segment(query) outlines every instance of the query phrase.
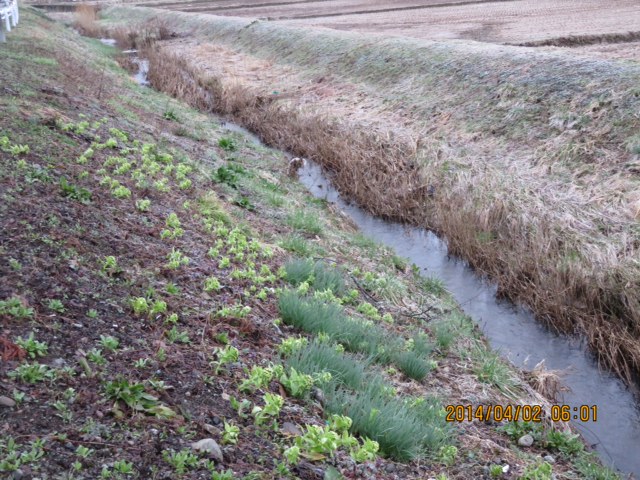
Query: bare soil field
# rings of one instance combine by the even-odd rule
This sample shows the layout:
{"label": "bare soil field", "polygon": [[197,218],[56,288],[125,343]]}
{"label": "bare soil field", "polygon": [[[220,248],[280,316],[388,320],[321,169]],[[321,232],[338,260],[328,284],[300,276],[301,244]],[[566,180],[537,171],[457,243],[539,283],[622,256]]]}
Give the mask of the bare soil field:
{"label": "bare soil field", "polygon": [[625,33],[636,30],[640,24],[640,5],[632,0],[615,0],[607,2],[596,0],[505,0],[489,2],[480,0],[402,0],[397,2],[353,0],[320,0],[316,1],[262,0],[253,2],[233,0],[216,2],[197,0],[189,2],[152,2],[143,4],[178,10],[283,21],[290,25],[321,27],[386,35],[407,36],[428,39],[469,39],[486,42],[511,43],[520,43],[561,37]]}
{"label": "bare soil field", "polygon": [[[428,8],[391,12],[297,19],[292,19],[288,24],[326,27],[344,30],[407,36],[430,39],[446,39],[457,38],[491,42],[514,43],[573,35],[624,33],[637,29],[640,24],[640,4],[630,0],[606,2],[587,0],[583,1],[525,0],[512,2],[492,2],[435,8]],[[275,7],[271,16],[278,17]]]}

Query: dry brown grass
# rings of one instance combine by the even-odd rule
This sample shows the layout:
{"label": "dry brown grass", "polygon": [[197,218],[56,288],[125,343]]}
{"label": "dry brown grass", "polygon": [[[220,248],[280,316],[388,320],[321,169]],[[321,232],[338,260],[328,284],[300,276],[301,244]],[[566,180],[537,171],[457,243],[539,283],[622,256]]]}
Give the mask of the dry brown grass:
{"label": "dry brown grass", "polygon": [[155,42],[170,39],[176,35],[170,29],[166,21],[158,18],[153,18],[133,26],[112,28],[107,30],[109,37],[115,39],[118,46],[123,49],[138,49],[140,50],[151,47]]}
{"label": "dry brown grass", "polygon": [[98,6],[87,4],[80,4],[76,6],[75,15],[75,27],[84,35],[96,38],[101,36],[102,28],[97,24],[98,16]]}
{"label": "dry brown grass", "polygon": [[[518,192],[519,184],[504,185],[505,175],[494,175],[493,170],[481,177],[474,171],[460,173],[446,183],[434,185],[435,177],[428,177],[429,170],[420,166],[420,155],[415,140],[382,130],[368,129],[283,103],[278,96],[269,96],[235,82],[209,76],[183,58],[157,47],[149,51],[151,83],[157,88],[185,100],[195,107],[225,115],[255,132],[268,144],[317,161],[330,170],[337,187],[376,215],[428,226],[446,236],[452,252],[468,259],[473,266],[485,272],[498,281],[500,294],[526,303],[554,329],[564,332],[585,334],[592,348],[601,359],[628,381],[640,365],[640,309],[633,289],[628,287],[638,281],[633,269],[606,250],[602,251],[589,244],[577,254],[582,261],[571,261],[576,243],[568,243],[567,237],[581,237],[581,226],[569,207],[564,211],[551,211],[541,198],[536,205],[530,203],[530,196]],[[579,205],[589,215],[590,205]],[[607,264],[608,272],[597,271]],[[554,204],[562,204],[561,197]]]}

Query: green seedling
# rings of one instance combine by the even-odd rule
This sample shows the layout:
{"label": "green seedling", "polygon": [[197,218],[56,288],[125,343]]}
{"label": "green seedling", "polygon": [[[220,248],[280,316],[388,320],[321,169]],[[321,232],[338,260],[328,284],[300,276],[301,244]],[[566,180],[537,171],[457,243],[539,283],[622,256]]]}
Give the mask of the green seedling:
{"label": "green seedling", "polygon": [[116,273],[120,270],[118,266],[117,260],[115,256],[106,256],[102,264],[102,271],[103,271],[111,275],[115,274]]}
{"label": "green seedling", "polygon": [[46,365],[35,362],[33,363],[24,363],[20,365],[14,370],[9,372],[8,375],[11,378],[15,378],[26,383],[35,383],[46,380],[54,380],[57,376],[56,370],[50,368]]}
{"label": "green seedling", "polygon": [[242,392],[253,392],[259,389],[263,389],[267,388],[275,373],[270,369],[254,365],[249,373],[249,377],[242,382],[238,389]]}
{"label": "green seedling", "polygon": [[306,374],[301,374],[292,367],[289,372],[289,374],[283,374],[279,379],[280,383],[284,386],[288,393],[294,397],[301,398],[309,392],[314,383],[313,376]]}
{"label": "green seedling", "polygon": [[32,359],[38,356],[42,357],[46,355],[48,351],[48,347],[46,343],[42,342],[36,340],[32,331],[26,339],[20,337],[16,340],[16,344],[23,348]]}
{"label": "green seedling", "polygon": [[168,256],[169,261],[167,265],[168,269],[177,269],[190,263],[190,259],[183,255],[181,251],[174,248]]}
{"label": "green seedling", "polygon": [[63,304],[60,300],[56,299],[50,299],[47,304],[47,306],[49,309],[59,313],[64,313],[65,309]]}
{"label": "green seedling", "polygon": [[18,319],[32,318],[34,314],[33,308],[28,307],[24,304],[22,300],[17,297],[13,297],[5,300],[0,301],[0,314],[4,315],[8,315]]}
{"label": "green seedling", "polygon": [[96,348],[94,348],[88,352],[87,353],[87,359],[93,363],[97,365],[102,365],[106,364],[107,361],[102,354],[102,351]]}
{"label": "green seedling", "polygon": [[251,403],[248,399],[243,399],[240,403],[235,397],[231,397],[230,400],[231,407],[236,411],[239,417],[243,418],[247,418],[247,414],[243,412],[250,410],[248,409],[251,407]]}
{"label": "green seedling", "polygon": [[265,403],[265,407],[254,406],[252,413],[255,419],[255,423],[258,425],[262,425],[270,418],[277,418],[284,403],[284,398],[277,394],[267,393],[262,397]]}
{"label": "green seedling", "polygon": [[137,297],[130,300],[130,304],[135,314],[139,316],[146,315],[149,311],[149,307],[147,299],[144,297]]}
{"label": "green seedling", "polygon": [[205,292],[219,291],[222,287],[218,279],[217,278],[212,276],[205,279],[204,286],[204,288]]}
{"label": "green seedling", "polygon": [[211,364],[215,369],[215,374],[218,375],[221,368],[225,365],[231,363],[238,362],[239,354],[238,349],[230,345],[226,345],[224,348],[220,349],[221,348],[216,349],[215,353],[217,354],[217,361],[211,362]]}
{"label": "green seedling", "polygon": [[138,199],[135,204],[137,209],[142,212],[146,212],[150,209],[151,201],[148,199]]}
{"label": "green seedling", "polygon": [[233,444],[233,445],[237,444],[239,434],[240,430],[236,425],[229,423],[228,424],[225,420],[224,425],[223,440],[223,444]]}
{"label": "green seedling", "polygon": [[177,474],[181,475],[186,473],[190,469],[197,467],[199,460],[197,456],[187,449],[184,449],[176,453],[174,450],[166,450],[162,452],[163,459],[172,466]]}
{"label": "green seedling", "polygon": [[172,343],[176,343],[177,342],[186,344],[190,343],[190,339],[186,330],[179,331],[175,325],[170,330],[166,332],[167,339]]}
{"label": "green seedling", "polygon": [[119,341],[116,337],[110,336],[100,335],[100,340],[99,342],[102,347],[112,352],[114,352],[118,349],[119,345]]}

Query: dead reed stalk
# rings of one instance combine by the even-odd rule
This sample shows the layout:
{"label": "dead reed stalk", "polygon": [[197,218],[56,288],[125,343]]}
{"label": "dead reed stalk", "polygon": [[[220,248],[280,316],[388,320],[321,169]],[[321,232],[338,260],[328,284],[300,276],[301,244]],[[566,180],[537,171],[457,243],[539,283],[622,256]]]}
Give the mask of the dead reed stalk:
{"label": "dead reed stalk", "polygon": [[75,26],[83,35],[96,38],[100,37],[102,33],[102,28],[97,24],[98,16],[98,9],[95,5],[85,4],[78,4],[75,10]]}

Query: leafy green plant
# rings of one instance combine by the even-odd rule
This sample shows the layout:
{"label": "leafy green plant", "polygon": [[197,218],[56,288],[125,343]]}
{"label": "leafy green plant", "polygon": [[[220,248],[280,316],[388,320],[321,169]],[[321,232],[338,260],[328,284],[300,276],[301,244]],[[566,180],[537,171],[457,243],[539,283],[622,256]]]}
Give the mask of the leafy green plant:
{"label": "leafy green plant", "polygon": [[234,473],[231,469],[227,469],[226,471],[219,472],[215,471],[211,472],[211,480],[235,480]]}
{"label": "leafy green plant", "polygon": [[243,401],[239,401],[234,397],[230,397],[230,402],[231,406],[237,413],[240,418],[246,418],[247,414],[243,412],[248,410],[251,406],[251,402],[246,399],[241,400]]}
{"label": "leafy green plant", "polygon": [[231,444],[235,445],[237,443],[240,430],[239,427],[231,423],[227,423],[225,420],[224,425],[223,440],[223,444]]}
{"label": "leafy green plant", "polygon": [[234,151],[238,148],[235,142],[232,138],[225,137],[221,137],[218,141],[218,146],[224,150],[227,151]]}
{"label": "leafy green plant", "polygon": [[519,478],[519,480],[552,480],[552,466],[546,462],[542,462],[544,463],[534,465],[530,465],[526,467],[523,473]]}
{"label": "leafy green plant", "polygon": [[267,393],[262,397],[265,403],[265,407],[254,406],[252,413],[255,419],[256,425],[261,425],[270,418],[277,418],[284,403],[284,398],[277,394]]}
{"label": "leafy green plant", "polygon": [[237,190],[239,181],[241,176],[246,176],[247,174],[246,170],[241,167],[237,165],[229,165],[225,166],[221,166],[217,169],[213,175],[213,180],[218,183],[223,183]]}
{"label": "leafy green plant", "polygon": [[33,332],[30,332],[29,336],[25,339],[18,337],[16,341],[16,344],[23,348],[32,359],[38,356],[42,357],[46,355],[48,351],[48,347],[45,342],[41,342],[36,340]]}
{"label": "leafy green plant", "polygon": [[438,454],[439,459],[445,466],[449,467],[453,466],[456,460],[458,453],[458,448],[452,445],[445,445],[440,448]]}
{"label": "leafy green plant", "polygon": [[501,478],[504,472],[502,465],[492,464],[489,468],[489,473],[492,479],[493,478]]}
{"label": "leafy green plant", "polygon": [[283,339],[278,347],[278,353],[284,357],[289,357],[295,352],[303,348],[308,345],[308,340],[304,337],[288,337]]}
{"label": "leafy green plant", "polygon": [[151,202],[150,200],[145,198],[146,199],[138,199],[135,204],[137,209],[142,212],[146,212],[150,209]]}
{"label": "leafy green plant", "polygon": [[34,314],[33,308],[26,306],[20,298],[16,297],[12,297],[5,300],[0,301],[0,315],[9,315],[17,319],[32,318]]}
{"label": "leafy green plant", "polygon": [[174,248],[167,257],[169,261],[167,265],[168,269],[177,269],[190,263],[189,257],[184,256],[181,251]]}
{"label": "leafy green plant", "polygon": [[113,468],[115,472],[125,475],[133,475],[135,472],[135,470],[132,463],[125,460],[118,460],[113,463]]}
{"label": "leafy green plant", "polygon": [[161,238],[163,239],[167,238],[172,239],[178,238],[184,234],[184,230],[181,226],[181,223],[177,215],[173,212],[168,215],[165,221],[165,223],[168,228],[163,230],[161,233]]}
{"label": "leafy green plant", "polygon": [[581,452],[584,450],[584,445],[579,436],[580,435],[567,433],[556,431],[550,431],[547,435],[546,440],[547,446],[558,451],[567,456],[571,456]]}
{"label": "leafy green plant", "polygon": [[75,185],[69,183],[65,177],[61,177],[59,185],[63,196],[79,201],[82,203],[90,203],[92,195],[90,191],[84,188],[75,186]]}
{"label": "leafy green plant", "polygon": [[175,325],[170,330],[166,332],[167,339],[172,343],[176,343],[177,342],[186,344],[190,343],[190,339],[187,330],[179,331]]}
{"label": "leafy green plant", "polygon": [[147,314],[149,311],[149,305],[147,299],[144,297],[137,297],[130,299],[130,304],[135,314],[139,316]]}
{"label": "leafy green plant", "polygon": [[35,362],[33,363],[24,363],[20,365],[14,370],[9,372],[8,375],[11,378],[16,378],[26,383],[35,383],[46,380],[54,380],[57,375],[55,370],[50,368],[46,365]]}
{"label": "leafy green plant", "polygon": [[244,318],[251,312],[251,307],[238,304],[233,305],[224,307],[216,312],[216,316],[223,318],[235,318],[239,319]]}
{"label": "leafy green plant", "polygon": [[340,435],[328,426],[307,425],[304,434],[296,438],[296,445],[308,456],[315,460],[319,460],[325,457],[325,455],[332,455],[342,444]]}
{"label": "leafy green plant", "polygon": [[118,186],[112,190],[112,194],[115,198],[122,199],[130,198],[131,196],[131,190],[126,187],[122,185]]}
{"label": "leafy green plant", "polygon": [[65,309],[65,308],[63,304],[60,300],[56,299],[51,299],[47,302],[47,306],[49,309],[59,313],[64,313]]}
{"label": "leafy green plant", "polygon": [[94,348],[87,352],[87,359],[92,362],[98,365],[102,365],[106,364],[106,360],[102,354],[101,350]]}
{"label": "leafy green plant", "polygon": [[219,291],[222,287],[219,281],[215,276],[211,276],[211,277],[206,278],[204,284],[204,288],[205,292]]}
{"label": "leafy green plant", "polygon": [[152,317],[157,317],[158,315],[165,314],[167,311],[167,304],[165,301],[161,300],[155,300],[151,306],[150,308],[149,315]]}
{"label": "leafy green plant", "polygon": [[117,260],[115,256],[106,256],[103,261],[102,266],[102,271],[107,273],[112,276],[120,271]]}
{"label": "leafy green plant", "polygon": [[118,402],[121,402],[128,406],[131,410],[140,411],[163,418],[171,418],[176,416],[175,412],[168,407],[160,403],[156,397],[145,392],[144,384],[132,382],[131,384],[125,377],[119,377],[115,380],[105,382],[104,386],[104,390],[107,397],[114,401],[114,410],[118,413]]}
{"label": "leafy green plant", "polygon": [[113,352],[117,350],[119,346],[119,341],[116,337],[110,336],[100,335],[100,339],[99,342],[102,347],[108,350]]}
{"label": "leafy green plant", "polygon": [[526,434],[531,434],[535,439],[539,439],[542,435],[543,429],[541,425],[535,422],[513,421],[498,427],[498,430],[504,432],[510,437],[515,440]]}
{"label": "leafy green plant", "polygon": [[313,378],[311,375],[299,373],[293,367],[289,369],[289,374],[283,374],[279,379],[280,383],[284,386],[288,393],[294,397],[301,398],[309,392],[314,383]]}
{"label": "leafy green plant", "polygon": [[177,452],[173,450],[164,450],[162,453],[163,459],[174,468],[175,472],[180,475],[185,474],[190,469],[197,467],[199,460],[197,456],[187,449],[182,449],[181,451]]}
{"label": "leafy green plant", "polygon": [[168,110],[163,113],[163,118],[166,120],[178,122],[179,120],[177,114],[172,110]]}
{"label": "leafy green plant", "polygon": [[237,362],[239,357],[238,349],[230,345],[225,345],[225,347],[221,349],[220,348],[216,349],[217,360],[211,363],[215,370],[216,375],[219,374],[220,369],[225,365],[231,363]]}
{"label": "leafy green plant", "polygon": [[380,447],[378,442],[367,438],[365,438],[361,446],[357,448],[351,450],[350,454],[354,461],[360,463],[370,461],[374,461],[377,457],[378,452]]}
{"label": "leafy green plant", "polygon": [[243,392],[252,392],[258,389],[263,389],[267,387],[274,376],[274,372],[270,368],[266,368],[254,365],[249,373],[249,377],[242,382],[239,387],[239,390]]}

